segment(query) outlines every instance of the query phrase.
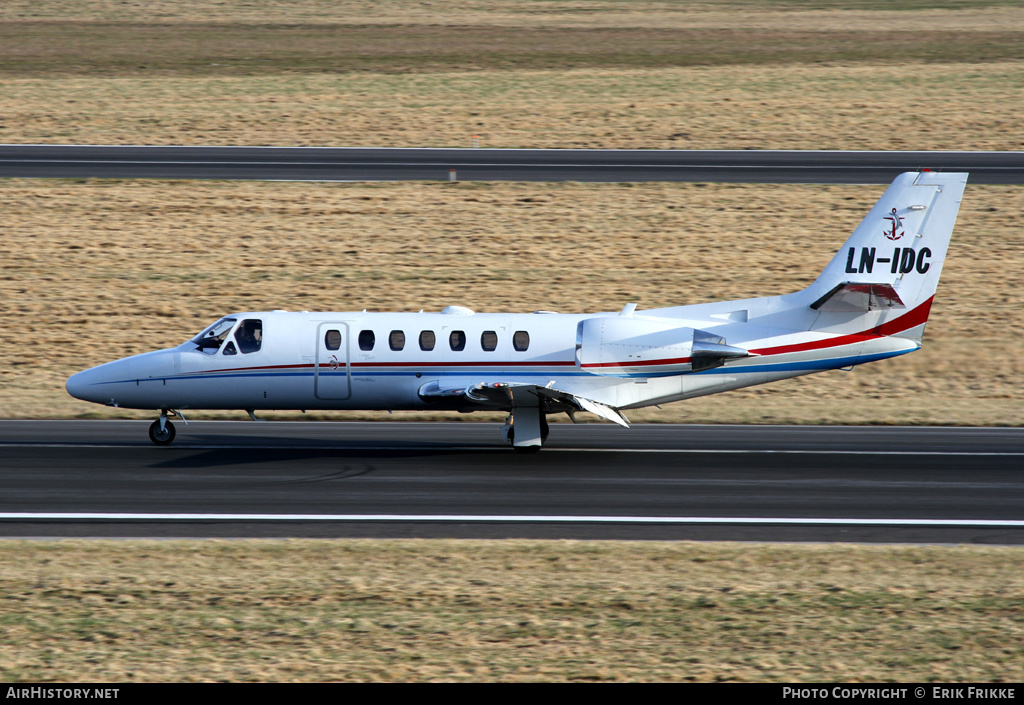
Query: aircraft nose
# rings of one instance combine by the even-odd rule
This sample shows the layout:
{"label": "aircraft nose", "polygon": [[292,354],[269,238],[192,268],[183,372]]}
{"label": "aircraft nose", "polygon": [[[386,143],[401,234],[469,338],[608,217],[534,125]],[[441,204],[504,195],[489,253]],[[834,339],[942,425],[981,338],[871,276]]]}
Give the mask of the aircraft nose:
{"label": "aircraft nose", "polygon": [[76,398],[87,401],[96,401],[98,375],[95,367],[72,375],[66,382],[66,388],[69,394]]}
{"label": "aircraft nose", "polygon": [[80,399],[82,398],[83,390],[85,385],[82,377],[83,373],[80,372],[73,375],[66,380],[66,389],[69,394],[74,397]]}
{"label": "aircraft nose", "polygon": [[130,375],[127,360],[121,360],[96,367],[71,375],[66,382],[66,389],[71,396],[82,400],[96,403],[107,404],[112,402],[116,382],[121,381]]}

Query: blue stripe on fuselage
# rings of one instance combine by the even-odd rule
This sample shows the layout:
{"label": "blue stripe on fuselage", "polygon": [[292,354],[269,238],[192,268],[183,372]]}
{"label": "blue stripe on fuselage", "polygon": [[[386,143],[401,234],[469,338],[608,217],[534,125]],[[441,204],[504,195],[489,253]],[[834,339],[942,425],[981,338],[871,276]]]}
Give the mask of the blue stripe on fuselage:
{"label": "blue stripe on fuselage", "polygon": [[[596,375],[585,371],[562,368],[543,370],[534,369],[522,371],[503,369],[486,369],[476,370],[461,367],[452,369],[431,369],[425,373],[421,370],[375,370],[371,368],[363,368],[351,373],[351,377],[374,376],[408,377],[420,372],[423,377],[452,376],[535,377],[614,377],[628,379],[678,376],[679,372],[649,373],[631,373]],[[805,371],[836,369],[899,356],[911,351],[901,351],[793,362],[784,362],[728,367],[718,367],[694,373],[683,373],[696,375],[725,374],[731,375],[783,371]],[[268,371],[243,371],[234,372],[210,373],[193,373],[182,375],[141,379],[146,382],[161,380],[178,381],[235,378],[288,377],[303,378],[316,376],[317,372],[313,370],[272,372]],[[319,375],[325,378],[345,376],[345,373],[320,371]],[[133,378],[123,380],[102,382],[103,385],[141,381]]]}

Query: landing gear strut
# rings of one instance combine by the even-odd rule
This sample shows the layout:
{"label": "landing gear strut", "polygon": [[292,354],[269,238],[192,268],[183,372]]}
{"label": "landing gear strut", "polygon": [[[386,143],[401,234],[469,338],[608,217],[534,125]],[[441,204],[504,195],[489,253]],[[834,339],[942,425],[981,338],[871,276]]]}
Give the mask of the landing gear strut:
{"label": "landing gear strut", "polygon": [[[168,418],[168,414],[180,416],[176,411],[163,408],[159,419],[153,422],[149,428],[149,437],[152,442],[157,445],[169,445],[174,439],[176,434],[175,427]],[[181,417],[183,421],[185,417]]]}
{"label": "landing gear strut", "polygon": [[536,407],[520,407],[507,417],[506,422],[502,430],[504,440],[512,445],[515,451],[525,453],[534,453],[539,451],[549,435],[549,426],[544,414]]}

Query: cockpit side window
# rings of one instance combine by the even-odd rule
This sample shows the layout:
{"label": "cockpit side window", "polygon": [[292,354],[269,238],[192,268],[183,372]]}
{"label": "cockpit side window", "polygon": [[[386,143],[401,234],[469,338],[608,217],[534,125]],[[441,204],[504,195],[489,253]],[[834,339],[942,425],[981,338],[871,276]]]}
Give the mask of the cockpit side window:
{"label": "cockpit side window", "polygon": [[234,337],[237,342],[240,352],[244,354],[259,351],[262,345],[262,320],[258,319],[245,319],[239,326]]}
{"label": "cockpit side window", "polygon": [[226,317],[219,320],[214,324],[190,340],[190,342],[196,345],[199,350],[208,354],[212,354],[218,350],[224,342],[236,322],[235,318]]}

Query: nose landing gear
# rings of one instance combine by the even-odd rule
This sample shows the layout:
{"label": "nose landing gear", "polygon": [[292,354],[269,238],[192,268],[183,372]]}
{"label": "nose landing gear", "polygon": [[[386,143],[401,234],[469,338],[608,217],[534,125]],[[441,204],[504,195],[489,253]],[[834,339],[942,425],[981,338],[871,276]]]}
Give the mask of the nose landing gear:
{"label": "nose landing gear", "polygon": [[170,409],[162,409],[161,414],[159,419],[153,422],[149,428],[149,438],[154,444],[163,446],[168,445],[174,440],[176,433],[174,425],[168,418],[169,415],[179,416],[187,425],[187,422],[180,413]]}

